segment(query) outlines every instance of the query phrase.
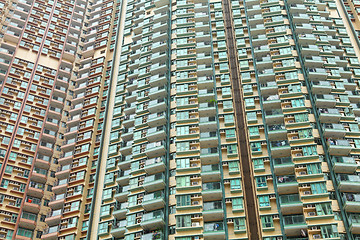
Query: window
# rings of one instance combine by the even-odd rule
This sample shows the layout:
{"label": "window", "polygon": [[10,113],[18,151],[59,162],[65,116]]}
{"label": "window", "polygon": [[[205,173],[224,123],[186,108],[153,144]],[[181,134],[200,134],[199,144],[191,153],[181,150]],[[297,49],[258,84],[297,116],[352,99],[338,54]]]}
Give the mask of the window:
{"label": "window", "polygon": [[176,168],[181,169],[185,168],[189,168],[190,166],[190,159],[188,158],[184,159],[177,159],[176,162]]}
{"label": "window", "polygon": [[321,183],[313,183],[311,184],[311,188],[312,194],[318,194],[327,193],[327,191],[326,184],[323,182],[319,182]]}
{"label": "window", "polygon": [[270,202],[269,197],[268,195],[264,195],[262,196],[258,196],[259,204],[260,207],[266,207],[270,206]]}
{"label": "window", "polygon": [[232,206],[233,210],[243,210],[243,198],[233,198],[232,201]]}
{"label": "window", "polygon": [[325,215],[329,215],[333,214],[332,208],[331,207],[331,203],[319,203],[321,204],[317,204],[315,205],[316,209],[316,212],[318,216]]}
{"label": "window", "polygon": [[191,227],[191,215],[186,215],[184,216],[177,216],[176,219],[176,226],[179,227]]}
{"label": "window", "polygon": [[234,221],[234,230],[237,231],[241,231],[246,230],[245,222],[245,218],[235,218]]}
{"label": "window", "polygon": [[190,143],[188,142],[180,142],[176,143],[176,150],[179,151],[188,151],[190,148]]}
{"label": "window", "polygon": [[101,234],[109,232],[108,231],[108,224],[106,221],[105,223],[101,223],[99,224],[99,228],[98,233]]}
{"label": "window", "polygon": [[230,180],[230,184],[231,190],[241,190],[241,180],[238,178],[234,179],[232,179]]}
{"label": "window", "polygon": [[256,183],[258,188],[263,187],[267,187],[267,183],[266,178],[265,176],[257,176],[259,177],[255,177]]}
{"label": "window", "polygon": [[182,127],[177,127],[176,130],[177,135],[181,136],[182,135],[188,135],[189,133],[189,126],[184,126]]}
{"label": "window", "polygon": [[177,177],[176,180],[176,186],[181,187],[185,187],[190,186],[190,176],[184,176],[180,177]]}
{"label": "window", "polygon": [[33,231],[27,229],[21,228],[19,228],[17,232],[17,235],[23,236],[28,238],[32,238],[33,236]]}
{"label": "window", "polygon": [[43,232],[41,231],[37,231],[36,234],[36,238],[41,238]]}
{"label": "window", "polygon": [[271,216],[261,216],[261,221],[263,229],[264,228],[273,228],[273,217]]}
{"label": "window", "polygon": [[264,167],[264,163],[263,159],[255,159],[253,160],[254,168],[255,169],[263,169]]}
{"label": "window", "polygon": [[321,230],[322,236],[324,239],[331,238],[337,238],[339,236],[337,228],[337,225],[323,225],[325,226],[321,226]]}
{"label": "window", "polygon": [[239,172],[239,165],[238,161],[230,161],[232,162],[228,162],[229,170],[229,172]]}

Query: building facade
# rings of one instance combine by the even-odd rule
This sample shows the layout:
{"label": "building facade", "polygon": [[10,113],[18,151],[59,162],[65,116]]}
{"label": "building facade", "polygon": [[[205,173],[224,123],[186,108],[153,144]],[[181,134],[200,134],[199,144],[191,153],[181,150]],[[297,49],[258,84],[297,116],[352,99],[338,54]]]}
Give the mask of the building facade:
{"label": "building facade", "polygon": [[182,240],[258,239],[271,240],[310,240],[317,239],[360,240],[360,97],[359,93],[360,67],[358,2],[337,0],[37,0],[0,0],[0,239],[89,240],[146,240],[159,239]]}

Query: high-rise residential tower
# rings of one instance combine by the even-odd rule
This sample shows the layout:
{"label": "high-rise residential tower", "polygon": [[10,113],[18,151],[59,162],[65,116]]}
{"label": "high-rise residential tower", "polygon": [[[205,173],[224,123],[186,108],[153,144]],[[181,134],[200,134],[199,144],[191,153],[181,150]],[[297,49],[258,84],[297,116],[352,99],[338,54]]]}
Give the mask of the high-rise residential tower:
{"label": "high-rise residential tower", "polygon": [[360,31],[359,2],[352,0],[49,0],[0,0],[0,239],[28,240],[32,239],[59,240],[237,240],[244,239],[259,240],[360,240],[360,49],[359,36]]}

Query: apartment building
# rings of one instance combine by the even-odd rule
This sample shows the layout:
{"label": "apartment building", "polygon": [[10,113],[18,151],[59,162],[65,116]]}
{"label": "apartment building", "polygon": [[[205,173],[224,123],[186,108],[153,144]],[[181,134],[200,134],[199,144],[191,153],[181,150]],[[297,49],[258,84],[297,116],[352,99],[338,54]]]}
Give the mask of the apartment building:
{"label": "apartment building", "polygon": [[317,239],[360,240],[360,98],[359,91],[360,67],[359,34],[360,26],[356,1],[326,0],[100,0],[0,0],[0,239],[89,240],[151,240],[155,239],[186,240],[254,239],[275,240],[310,240]]}

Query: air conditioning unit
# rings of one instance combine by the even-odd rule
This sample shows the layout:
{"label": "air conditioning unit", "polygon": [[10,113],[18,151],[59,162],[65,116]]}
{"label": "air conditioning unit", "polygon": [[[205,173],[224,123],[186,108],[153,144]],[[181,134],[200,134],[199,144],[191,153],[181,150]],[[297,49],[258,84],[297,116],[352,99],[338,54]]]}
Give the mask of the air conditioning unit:
{"label": "air conditioning unit", "polygon": [[14,187],[13,190],[18,191],[19,191],[19,187]]}
{"label": "air conditioning unit", "polygon": [[192,151],[193,150],[197,149],[197,147],[191,147]]}
{"label": "air conditioning unit", "polygon": [[196,227],[200,226],[200,223],[198,222],[193,222],[192,225],[192,227]]}
{"label": "air conditioning unit", "polygon": [[199,203],[199,201],[194,201],[193,200],[192,205],[198,205]]}
{"label": "air conditioning unit", "polygon": [[273,219],[279,219],[279,215],[275,215],[274,214]]}
{"label": "air conditioning unit", "polygon": [[196,167],[197,165],[197,163],[193,163],[192,165],[191,163],[191,167]]}
{"label": "air conditioning unit", "polygon": [[198,194],[194,194],[194,195],[191,196],[195,198],[199,197],[199,195]]}
{"label": "air conditioning unit", "polygon": [[228,162],[223,162],[222,165],[224,166],[228,166]]}
{"label": "air conditioning unit", "polygon": [[311,193],[311,191],[304,191],[304,195],[310,195]]}
{"label": "air conditioning unit", "polygon": [[299,137],[297,136],[293,136],[292,139],[299,139]]}
{"label": "air conditioning unit", "polygon": [[227,219],[228,224],[229,223],[233,223],[233,219]]}
{"label": "air conditioning unit", "polygon": [[319,234],[314,234],[313,237],[313,239],[321,239],[321,235]]}
{"label": "air conditioning unit", "polygon": [[311,230],[320,230],[320,227],[316,226],[313,226],[312,225]]}
{"label": "air conditioning unit", "polygon": [[306,171],[302,171],[298,173],[301,175],[307,175],[307,172]]}
{"label": "air conditioning unit", "polygon": [[224,180],[224,184],[230,183],[230,180]]}
{"label": "air conditioning unit", "polygon": [[294,120],[289,120],[288,123],[294,123]]}
{"label": "air conditioning unit", "polygon": [[194,240],[199,240],[201,238],[198,236],[193,237]]}
{"label": "air conditioning unit", "polygon": [[297,153],[295,156],[300,157],[298,156],[302,156],[302,153]]}
{"label": "air conditioning unit", "polygon": [[192,182],[193,187],[194,186],[200,184],[197,182]]}
{"label": "air conditioning unit", "polygon": [[308,212],[308,216],[316,216],[316,213],[314,212]]}
{"label": "air conditioning unit", "polygon": [[230,199],[226,199],[226,202],[230,202],[231,204],[232,200],[233,199],[228,198]]}

